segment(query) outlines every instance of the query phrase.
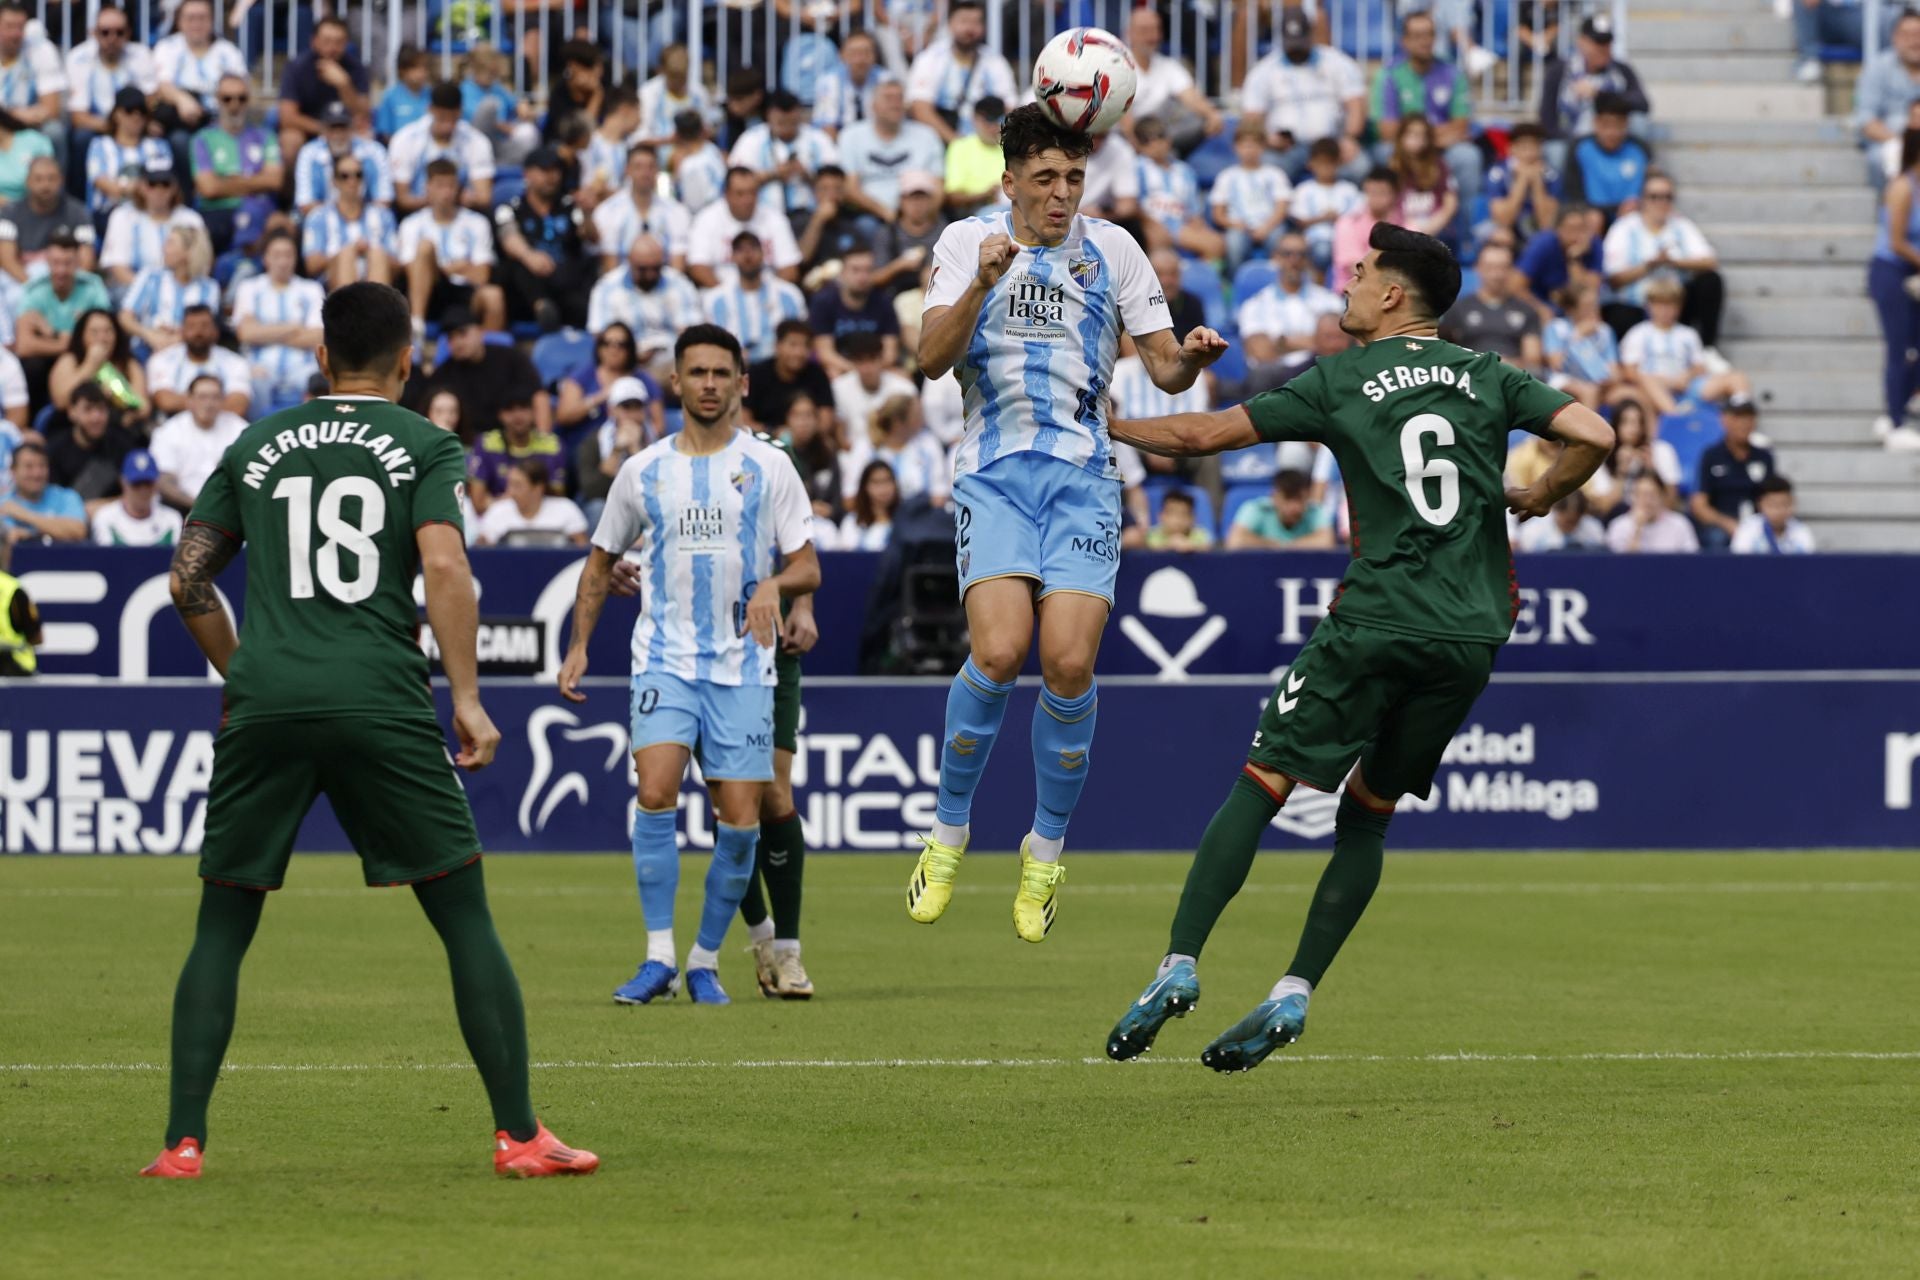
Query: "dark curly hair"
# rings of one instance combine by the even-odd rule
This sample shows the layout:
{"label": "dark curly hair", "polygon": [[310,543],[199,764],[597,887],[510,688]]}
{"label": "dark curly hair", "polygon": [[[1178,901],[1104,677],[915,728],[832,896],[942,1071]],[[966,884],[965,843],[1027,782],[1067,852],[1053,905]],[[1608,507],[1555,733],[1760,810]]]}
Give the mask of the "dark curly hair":
{"label": "dark curly hair", "polygon": [[1035,103],[1016,108],[1005,116],[1001,126],[1001,143],[1004,159],[1009,166],[1037,155],[1045,150],[1058,149],[1072,159],[1082,159],[1090,155],[1094,141],[1090,135],[1060,126],[1039,104]]}

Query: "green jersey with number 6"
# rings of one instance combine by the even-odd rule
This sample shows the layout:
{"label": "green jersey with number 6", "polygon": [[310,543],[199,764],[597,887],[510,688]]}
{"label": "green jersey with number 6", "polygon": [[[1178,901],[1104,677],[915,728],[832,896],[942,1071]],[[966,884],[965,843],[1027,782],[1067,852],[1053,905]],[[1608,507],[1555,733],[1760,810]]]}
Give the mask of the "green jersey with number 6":
{"label": "green jersey with number 6", "polygon": [[198,496],[188,520],[221,530],[249,548],[243,627],[226,684],[227,721],[233,723],[270,718],[360,716],[392,719],[434,716],[427,661],[418,643],[418,611],[413,590],[419,559],[414,531],[436,521],[463,528],[458,496],[467,474],[459,440],[416,414],[373,396],[337,396],[278,412],[247,428],[230,447]]}
{"label": "green jersey with number 6", "polygon": [[1332,604],[1340,618],[1377,628],[1438,639],[1505,642],[1519,605],[1507,530],[1503,477],[1511,428],[1545,435],[1549,422],[1573,399],[1496,357],[1432,338],[1391,337],[1326,359],[1275,391],[1254,396],[1245,406],[1263,441],[1305,440],[1326,444],[1338,463],[1349,507],[1353,561]]}

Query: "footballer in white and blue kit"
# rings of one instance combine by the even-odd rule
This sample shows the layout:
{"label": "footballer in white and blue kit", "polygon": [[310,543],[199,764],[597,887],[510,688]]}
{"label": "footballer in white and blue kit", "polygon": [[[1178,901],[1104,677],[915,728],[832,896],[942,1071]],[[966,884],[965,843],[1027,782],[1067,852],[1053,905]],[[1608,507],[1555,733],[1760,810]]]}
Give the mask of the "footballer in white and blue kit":
{"label": "footballer in white and blue kit", "polygon": [[1032,726],[1037,798],[1032,830],[1022,842],[1021,884],[1014,903],[1015,930],[1025,941],[1041,942],[1053,922],[1065,828],[1086,780],[1097,703],[1092,664],[1113,598],[1119,551],[1122,483],[1107,425],[1110,384],[1122,330],[1131,335],[1153,384],[1170,393],[1185,392],[1227,347],[1218,334],[1203,327],[1176,341],[1166,299],[1143,249],[1118,225],[1079,215],[1091,138],[1056,125],[1041,107],[1031,104],[1009,113],[1002,125],[1003,187],[1012,207],[949,225],[935,246],[918,355],[928,378],[954,370],[964,392],[965,428],[953,460],[956,552],[972,650],[949,692],[936,823],[908,886],[909,916],[928,924],[944,913],[968,838],[973,796],[1040,617],[1058,615],[1040,629],[1041,693]]}
{"label": "footballer in white and blue kit", "polygon": [[630,731],[640,795],[632,830],[633,857],[648,938],[647,961],[614,995],[620,1003],[642,1004],[677,990],[672,912],[679,874],[675,830],[679,785],[689,759],[696,755],[718,820],[700,930],[685,964],[687,987],[697,1003],[728,1003],[717,977],[717,953],[753,873],[761,794],[774,775],[773,709],[782,599],[811,593],[819,583],[810,501],[789,454],[739,426],[746,367],[738,339],[715,325],[697,324],[676,342],[675,389],[683,401],[687,426],[627,459],[614,479],[579,588],[572,644],[560,677],[562,693],[579,701],[576,685],[586,666],[586,645],[609,589],[615,560],[637,554],[641,607],[631,646]]}

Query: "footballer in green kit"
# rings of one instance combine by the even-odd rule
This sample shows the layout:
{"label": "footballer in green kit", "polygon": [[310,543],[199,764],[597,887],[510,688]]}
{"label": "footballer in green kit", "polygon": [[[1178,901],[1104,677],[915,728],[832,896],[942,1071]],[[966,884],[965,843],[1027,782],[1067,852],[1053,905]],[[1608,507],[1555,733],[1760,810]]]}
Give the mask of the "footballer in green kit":
{"label": "footballer in green kit", "polygon": [[[194,942],[176,988],[172,1037],[170,1112],[164,1150],[145,1175],[194,1179],[201,1174],[209,1103],[235,1018],[239,972],[269,892],[282,885],[300,823],[320,795],[326,794],[372,885],[409,885],[447,948],[459,1023],[492,1104],[495,1171],[514,1177],[593,1172],[598,1158],[560,1143],[532,1114],[521,991],[490,917],[474,823],[455,767],[476,771],[491,762],[501,737],[479,702],[476,593],[466,557],[459,498],[467,473],[459,440],[395,403],[411,370],[411,319],[405,297],[384,284],[360,283],[337,289],[325,302],[319,366],[332,385],[329,396],[270,416],[246,428],[202,487],[181,535],[169,575],[176,610],[211,664],[225,677],[223,720],[215,744],[199,870],[204,881]],[[436,714],[412,590],[416,572],[424,578],[427,614],[442,653],[461,751],[450,756]],[[213,582],[245,544],[248,548],[245,625],[237,636]]]}
{"label": "footballer in green kit", "polygon": [[[1380,878],[1386,830],[1400,796],[1428,794],[1444,752],[1486,684],[1512,626],[1518,601],[1505,514],[1543,518],[1558,499],[1577,490],[1606,459],[1614,438],[1606,421],[1519,368],[1438,339],[1437,323],[1459,294],[1460,271],[1449,250],[1434,238],[1383,222],[1348,286],[1342,328],[1364,345],[1319,362],[1284,386],[1226,411],[1111,423],[1112,437],[1165,456],[1192,456],[1287,440],[1317,441],[1332,450],[1347,490],[1353,560],[1329,609],[1266,702],[1241,773],[1198,844],[1159,972],[1108,1037],[1108,1056],[1122,1061],[1146,1051],[1168,1018],[1183,1016],[1199,1001],[1197,958],[1221,913],[1247,879],[1262,834],[1296,785],[1340,792],[1333,857],[1319,882],[1296,955],[1269,998],[1206,1047],[1201,1061],[1219,1071],[1248,1070],[1303,1033],[1309,998],[1368,904]],[[1539,481],[1524,490],[1502,488],[1509,430],[1518,428],[1560,442],[1562,451]]]}

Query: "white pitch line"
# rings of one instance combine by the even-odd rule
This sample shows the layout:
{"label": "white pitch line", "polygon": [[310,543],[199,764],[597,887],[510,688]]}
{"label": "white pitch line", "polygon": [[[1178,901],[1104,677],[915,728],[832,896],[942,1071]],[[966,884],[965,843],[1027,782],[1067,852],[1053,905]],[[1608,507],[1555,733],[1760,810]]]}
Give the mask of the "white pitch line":
{"label": "white pitch line", "polygon": [[[1355,1054],[1284,1054],[1268,1060],[1277,1064],[1379,1064],[1462,1065],[1841,1061],[1920,1062],[1920,1051],[1781,1050],[1609,1052],[1565,1054],[1449,1052],[1413,1055]],[[1057,1068],[1083,1066],[1118,1067],[1103,1057],[1055,1058],[929,1058],[559,1061],[530,1063],[532,1069],[609,1071],[813,1069],[817,1070]],[[331,1073],[471,1071],[471,1062],[343,1064],[297,1063],[229,1063],[224,1072]],[[165,1063],[139,1062],[131,1063],[0,1063],[0,1072],[63,1073],[161,1072],[168,1069]],[[1188,1064],[1191,1059],[1175,1056],[1147,1057],[1134,1060],[1145,1065]]]}

